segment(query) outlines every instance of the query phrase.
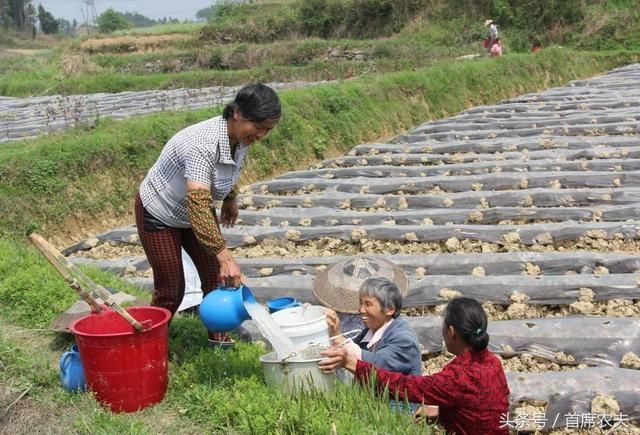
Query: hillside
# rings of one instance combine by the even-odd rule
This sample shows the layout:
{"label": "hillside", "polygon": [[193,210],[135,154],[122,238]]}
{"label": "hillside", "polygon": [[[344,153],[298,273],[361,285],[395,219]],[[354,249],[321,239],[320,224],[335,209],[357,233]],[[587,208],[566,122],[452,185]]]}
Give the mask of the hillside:
{"label": "hillside", "polygon": [[[382,73],[425,67],[437,61],[482,53],[482,38],[487,34],[482,22],[489,16],[500,25],[506,53],[527,52],[535,40],[545,47],[557,45],[583,50],[633,50],[640,47],[640,0],[594,1],[493,1],[373,0],[362,2],[351,0],[277,0],[247,4],[220,4],[209,23],[203,26],[187,24],[134,30],[117,34],[60,41],[55,46],[56,50],[30,57],[16,56],[1,48],[10,42],[0,39],[0,55],[4,63],[0,70],[0,96],[51,95],[242,84],[251,81],[276,81],[342,79],[372,73]],[[47,40],[52,45],[50,38],[37,41],[38,48]]]}

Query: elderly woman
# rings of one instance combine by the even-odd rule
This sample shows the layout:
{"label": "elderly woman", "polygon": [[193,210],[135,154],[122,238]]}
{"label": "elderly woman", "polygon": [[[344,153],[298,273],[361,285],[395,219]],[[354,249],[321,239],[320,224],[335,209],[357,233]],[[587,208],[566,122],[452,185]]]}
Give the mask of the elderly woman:
{"label": "elderly woman", "polygon": [[[202,290],[205,295],[220,284],[230,287],[238,287],[242,281],[240,267],[227,247],[219,226],[233,226],[238,218],[237,190],[236,186],[249,146],[267,135],[277,124],[281,115],[281,106],[277,94],[270,88],[259,83],[242,87],[231,103],[227,104],[221,115],[185,128],[170,139],[142,182],[135,204],[136,224],[141,242],[153,271],[154,281],[152,305],[166,308],[174,315],[183,299],[185,287],[181,248],[185,250],[194,262],[202,284]],[[234,342],[225,334],[208,333],[211,345],[229,348]],[[216,214],[215,201],[222,201],[219,219]]]}
{"label": "elderly woman", "polygon": [[[338,336],[332,340],[334,345],[341,345],[354,359],[365,361],[380,368],[408,375],[422,375],[422,364],[420,344],[414,331],[403,318],[399,317],[402,306],[402,295],[397,285],[387,278],[373,277],[364,281],[359,290],[359,313],[366,328],[351,342],[340,336],[340,323],[335,311],[327,308],[326,313],[330,336]],[[402,404],[392,401],[392,407]]]}

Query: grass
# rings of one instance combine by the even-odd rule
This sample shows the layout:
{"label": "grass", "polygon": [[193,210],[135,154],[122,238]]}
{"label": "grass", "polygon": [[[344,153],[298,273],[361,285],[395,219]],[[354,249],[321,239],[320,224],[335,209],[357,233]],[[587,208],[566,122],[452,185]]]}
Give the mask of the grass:
{"label": "grass", "polygon": [[20,32],[4,26],[0,32],[0,48],[23,49],[34,49],[38,50],[43,49],[49,49],[53,45],[57,44],[61,38],[50,35],[38,34],[35,39],[33,39],[30,31]]}
{"label": "grass", "polygon": [[[435,25],[427,33],[402,35],[398,37],[374,40],[333,40],[310,39],[259,44],[200,45],[191,43],[189,47],[170,47],[166,49],[140,53],[101,52],[93,55],[81,54],[92,67],[87,72],[81,68],[72,72],[63,70],[69,65],[68,54],[74,51],[64,51],[46,64],[24,61],[21,68],[7,69],[3,75],[0,70],[0,95],[17,97],[30,95],[57,94],[65,95],[101,92],[114,92],[185,87],[198,87],[242,84],[251,81],[285,81],[302,80],[313,81],[352,77],[369,71],[390,72],[427,66],[440,59],[450,58],[479,50],[479,44],[472,45],[467,43],[451,47],[444,44],[444,30]],[[363,60],[352,60],[328,56],[329,52],[360,51],[367,57]]]}
{"label": "grass", "polygon": [[193,33],[199,31],[206,23],[202,23],[189,22],[185,23],[162,24],[145,27],[140,27],[117,31],[110,34],[113,36],[138,35],[152,35],[178,33]]}
{"label": "grass", "polygon": [[0,51],[0,75],[4,75],[14,73],[22,73],[30,70],[34,71],[45,67],[51,60],[53,56],[52,50],[37,50],[33,55],[27,56],[10,52],[4,52]]}
{"label": "grass", "polygon": [[605,50],[619,47],[628,48],[640,47],[640,35],[634,31],[630,33],[629,29],[636,29],[640,27],[640,12],[637,1],[634,7],[631,2],[621,1],[623,2],[609,2],[604,5],[594,5],[589,8],[583,24],[583,30],[580,35],[571,35],[570,42],[581,48],[595,50]]}
{"label": "grass", "polygon": [[[309,393],[293,397],[269,388],[264,384],[261,366],[258,359],[265,351],[261,346],[239,342],[231,352],[206,347],[206,332],[199,319],[186,315],[175,318],[171,324],[169,335],[169,392],[160,404],[133,414],[112,414],[97,403],[92,394],[71,394],[61,389],[58,380],[58,357],[73,344],[69,336],[53,334],[45,330],[48,324],[76,299],[75,294],[36,251],[20,242],[1,240],[0,245],[0,388],[0,417],[5,433],[122,433],[143,434],[168,433],[311,434],[341,433],[430,434],[430,427],[414,424],[409,415],[392,414],[386,401],[376,398],[369,389],[344,386],[329,394]],[[137,290],[112,275],[92,269],[86,269],[94,281],[135,294]]]}
{"label": "grass", "polygon": [[[472,12],[478,14],[486,5],[462,15],[435,0],[424,12],[405,24],[400,31],[387,37],[371,39],[312,39],[290,26],[295,21],[299,5],[297,1],[275,1],[222,8],[223,14],[209,24],[191,23],[134,29],[119,34],[67,43],[44,61],[26,61],[11,67],[0,65],[0,95],[17,97],[33,95],[71,94],[214,86],[237,85],[252,81],[322,80],[353,77],[371,72],[385,73],[426,67],[441,59],[453,59],[462,55],[481,52],[481,41],[486,32],[481,19],[473,16]],[[640,13],[629,1],[614,2],[596,2],[584,8],[584,19],[569,26],[560,25],[542,32],[543,45],[561,44],[588,50],[640,49],[639,33],[633,31],[640,23]],[[513,24],[501,27],[506,53],[529,51],[532,30]],[[347,60],[328,56],[332,51],[357,50],[365,53],[366,60]],[[155,43],[151,40],[144,42],[140,36],[157,39],[176,31],[189,36]],[[83,65],[69,72],[69,57],[83,57]]]}
{"label": "grass", "polygon": [[421,39],[404,35],[400,37],[374,40],[340,40],[330,41],[314,38],[297,41],[291,41],[257,44],[235,44],[206,46],[181,49],[166,50],[160,53],[104,54],[93,56],[92,60],[102,67],[117,71],[126,68],[137,73],[145,73],[140,67],[151,61],[160,62],[170,71],[170,62],[180,60],[189,68],[243,70],[263,67],[267,64],[280,66],[299,67],[322,61],[326,66],[335,64],[341,59],[328,54],[355,51],[363,52],[370,67],[383,68],[388,71],[384,61],[404,61],[411,67],[419,67],[437,59],[471,52],[478,48],[467,44],[458,46],[454,49],[434,41],[439,35],[428,35]]}
{"label": "grass", "polygon": [[[461,13],[455,4],[446,4],[434,0],[425,2],[429,5],[413,19],[407,21],[398,32],[383,38],[363,39],[310,39],[299,27],[300,1],[283,0],[221,7],[218,16],[210,23],[187,23],[132,29],[111,35],[66,42],[53,55],[39,61],[0,61],[0,95],[16,97],[34,95],[70,94],[227,85],[238,85],[251,81],[320,80],[351,77],[373,71],[384,73],[425,67],[438,60],[478,52],[487,30],[481,25],[488,8],[499,8],[502,14],[509,9],[490,2]],[[548,28],[531,30],[526,19],[507,14],[503,19],[514,21],[501,27],[506,52],[528,51],[533,36],[540,37],[544,46],[556,44],[590,50],[640,49],[639,33],[634,31],[640,24],[640,11],[631,0],[612,2],[597,1],[580,7],[581,20],[566,26],[560,22]],[[356,61],[327,58],[329,52],[346,49],[365,51],[366,61]],[[141,36],[158,39],[175,32],[190,36],[156,43],[139,41]],[[68,71],[70,56],[86,57],[83,67]],[[12,41],[23,41],[16,34],[0,37],[0,47],[5,37],[10,45],[17,46]],[[362,7],[361,13],[368,13],[363,2],[354,2],[351,14]],[[329,12],[318,5],[324,2],[302,2],[316,5],[318,14]],[[52,38],[38,38],[37,47]],[[334,29],[334,37],[349,29]],[[377,7],[385,3],[373,1],[368,7]],[[83,47],[89,42],[98,42],[97,46]],[[512,11],[516,15],[526,10],[517,8]]]}
{"label": "grass", "polygon": [[263,82],[305,80],[309,81],[332,80],[338,78],[347,78],[371,69],[367,62],[342,62],[329,67],[320,61],[303,67],[290,67],[267,64],[257,68],[232,71],[189,71],[171,74],[157,73],[137,75],[125,73],[104,72],[66,77],[53,69],[45,69],[28,73],[17,73],[6,76],[7,80],[0,83],[0,94],[7,96],[44,95],[53,94],[72,95],[85,93],[106,92],[138,91],[152,89],[171,89],[183,87],[194,88],[213,86],[234,86],[254,81]]}
{"label": "grass", "polygon": [[[535,55],[517,55],[463,62],[440,62],[431,67],[417,70],[377,75],[281,93],[284,111],[283,120],[265,141],[252,145],[243,179],[244,183],[264,178],[277,171],[303,168],[315,160],[346,151],[355,144],[399,134],[417,123],[454,114],[473,105],[494,103],[508,97],[564,84],[569,80],[588,77],[639,60],[639,52],[608,52],[592,53],[547,49]],[[34,228],[49,236],[56,234],[72,219],[85,220],[98,219],[105,214],[123,216],[131,213],[133,196],[140,181],[168,139],[181,128],[220,113],[220,108],[186,112],[165,112],[118,122],[101,119],[93,129],[75,129],[59,135],[44,136],[39,139],[5,144],[0,151],[0,208],[7,211],[0,215],[0,236],[19,238]]]}

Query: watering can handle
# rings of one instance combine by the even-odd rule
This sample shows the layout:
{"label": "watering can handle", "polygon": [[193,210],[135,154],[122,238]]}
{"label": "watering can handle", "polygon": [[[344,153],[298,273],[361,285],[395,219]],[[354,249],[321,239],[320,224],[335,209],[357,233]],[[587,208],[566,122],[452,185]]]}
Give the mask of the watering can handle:
{"label": "watering can handle", "polygon": [[244,286],[246,285],[242,283],[237,287],[228,287],[221,283],[215,290],[230,291],[237,291],[247,287],[248,290],[248,287]]}
{"label": "watering can handle", "polygon": [[60,371],[64,374],[66,374],[66,368],[65,366],[66,362],[68,359],[72,354],[72,352],[71,351],[67,351],[65,352],[64,352],[60,360]]}

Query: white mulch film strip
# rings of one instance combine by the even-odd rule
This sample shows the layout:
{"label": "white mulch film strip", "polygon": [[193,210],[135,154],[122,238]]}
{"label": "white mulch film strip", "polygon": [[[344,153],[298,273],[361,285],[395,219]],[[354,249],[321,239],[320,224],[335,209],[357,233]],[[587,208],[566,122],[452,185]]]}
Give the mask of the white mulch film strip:
{"label": "white mulch film strip", "polygon": [[[156,112],[175,110],[194,110],[225,104],[233,99],[241,86],[217,86],[197,89],[183,88],[168,90],[130,91],[124,92],[69,95],[57,95],[22,98],[0,98],[0,143],[10,141],[37,137],[42,134],[54,133],[77,127],[94,125],[97,120],[106,118],[124,119]],[[277,90],[291,89],[310,86],[327,82],[309,82],[298,81],[287,83],[269,83],[268,85]]]}

